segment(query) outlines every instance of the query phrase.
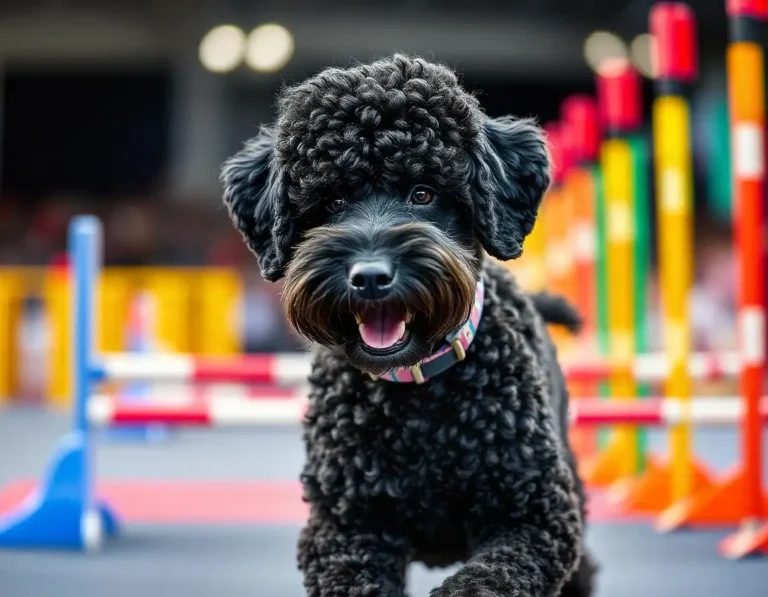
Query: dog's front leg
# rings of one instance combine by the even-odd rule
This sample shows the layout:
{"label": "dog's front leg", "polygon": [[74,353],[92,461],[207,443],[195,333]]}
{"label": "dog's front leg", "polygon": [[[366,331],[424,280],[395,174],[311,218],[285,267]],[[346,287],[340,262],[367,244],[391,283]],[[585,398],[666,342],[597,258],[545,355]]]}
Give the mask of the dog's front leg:
{"label": "dog's front leg", "polygon": [[544,472],[539,478],[520,485],[526,488],[523,508],[500,509],[487,504],[470,519],[468,528],[471,556],[467,563],[431,593],[431,597],[557,597],[578,563],[581,555],[582,527],[577,497],[571,490],[572,482],[562,466],[560,475]]}
{"label": "dog's front leg", "polygon": [[560,555],[564,550],[554,544],[551,537],[539,529],[526,526],[513,529],[499,527],[489,535],[467,564],[431,593],[431,597],[556,597],[572,571],[578,551],[575,546],[564,560]]}
{"label": "dog's front leg", "polygon": [[352,525],[342,525],[330,515],[313,512],[299,539],[298,559],[308,597],[404,597],[405,573],[409,552],[408,540],[384,532]]}

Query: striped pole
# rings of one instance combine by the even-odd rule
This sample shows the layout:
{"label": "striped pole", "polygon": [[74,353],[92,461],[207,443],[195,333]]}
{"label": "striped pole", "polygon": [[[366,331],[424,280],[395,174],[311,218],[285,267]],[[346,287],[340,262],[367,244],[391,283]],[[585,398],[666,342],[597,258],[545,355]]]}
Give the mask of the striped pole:
{"label": "striped pole", "polygon": [[[632,369],[635,358],[634,299],[634,246],[636,235],[634,226],[633,169],[632,153],[627,134],[639,128],[642,120],[638,76],[626,60],[604,65],[598,75],[598,95],[603,122],[607,130],[607,137],[600,150],[600,164],[602,173],[605,227],[605,261],[606,291],[610,298],[607,302],[608,341],[611,360],[610,392],[616,400],[632,400],[636,398],[637,389]],[[587,481],[595,485],[607,485],[636,474],[640,463],[637,456],[638,430],[631,427],[619,427],[615,431],[609,445],[585,474]]]}
{"label": "striped pole", "polygon": [[[633,259],[634,289],[633,303],[635,338],[635,353],[646,354],[650,351],[648,317],[649,309],[647,293],[650,264],[650,251],[651,233],[650,228],[649,157],[649,143],[646,135],[638,131],[628,136],[633,162],[633,196],[634,202],[633,215],[635,231],[635,238]],[[646,472],[648,465],[648,456],[647,433],[641,429],[638,433],[635,446],[637,457],[638,471]],[[648,384],[638,380],[637,393],[639,399],[649,395],[650,391]]]}
{"label": "striped pole", "polygon": [[[687,418],[698,426],[733,426],[743,421],[745,416],[743,402],[733,395],[720,397],[693,397],[688,401],[671,400],[660,397],[650,397],[642,401],[610,401],[586,398],[569,405],[569,420],[571,425],[579,427],[584,426],[624,424],[647,427],[663,427],[677,424]],[[759,416],[762,425],[768,424],[768,398],[763,398]]]}
{"label": "striped pole", "polygon": [[[219,395],[198,400],[191,396],[184,400],[153,399],[141,404],[125,404],[113,396],[95,395],[90,398],[87,411],[90,424],[100,426],[155,424],[159,422],[174,426],[201,426],[205,427],[278,425],[299,426],[306,412],[308,401],[306,397],[297,393],[294,397],[279,397],[259,396],[255,400],[247,397]],[[569,405],[569,425],[579,428],[619,424],[648,427],[667,427],[687,418],[702,426],[733,426],[744,419],[743,403],[736,397],[720,397],[696,397],[685,403],[660,397],[650,397],[644,401],[609,401],[592,398],[585,398]],[[761,405],[760,416],[762,424],[768,424],[768,399],[764,398]]]}
{"label": "striped pole", "polygon": [[[573,253],[574,303],[584,319],[579,339],[579,351],[592,357],[598,354],[596,338],[596,260],[595,183],[593,172],[599,154],[600,132],[596,102],[592,97],[585,95],[571,95],[561,104],[561,117],[569,138],[572,154],[568,170],[565,175],[568,192],[570,226],[569,233],[569,245]],[[585,429],[572,434],[571,445],[580,461],[595,457],[598,451],[597,430]],[[585,381],[570,384],[571,398],[578,399],[584,396],[595,394],[596,381]]]}
{"label": "striped pole", "polygon": [[[604,181],[598,161],[592,170],[592,174],[594,182],[595,202],[596,250],[596,322],[596,336],[598,353],[606,359],[610,353],[608,315],[607,310],[608,301],[606,263],[607,247],[606,248],[605,219]],[[601,429],[598,434],[598,443],[601,450],[609,446],[610,434],[608,429]],[[599,386],[599,395],[607,398],[610,394],[609,384],[604,381]]]}
{"label": "striped pole", "polygon": [[[132,353],[105,353],[100,357],[97,371],[100,382],[136,382],[141,381],[170,384],[249,384],[267,386],[293,386],[305,384],[311,369],[311,356],[306,353],[280,353],[251,355],[210,357],[175,353],[142,354]],[[735,352],[715,352],[711,353],[691,353],[688,363],[688,369],[692,378],[705,381],[713,381],[739,376],[741,369],[739,355]],[[610,378],[615,372],[615,364],[603,359],[587,360],[577,360],[563,359],[562,367],[567,380],[582,383],[593,383]],[[669,364],[662,353],[637,354],[631,363],[631,375],[641,382],[656,383],[663,381],[669,374]]]}
{"label": "striped pole", "polygon": [[768,18],[768,0],[727,0],[726,5],[730,26],[730,37],[727,51],[728,95],[730,111],[730,124],[733,152],[732,173],[734,181],[734,220],[738,269],[739,323],[739,340],[742,359],[741,392],[745,407],[741,433],[744,468],[744,511],[741,529],[721,543],[721,554],[731,558],[741,557],[762,550],[768,551],[768,525],[760,528],[765,516],[762,479],[763,453],[760,406],[765,364],[765,338],[763,251],[765,184],[764,162],[765,158],[765,83],[762,39],[765,33],[762,25]]}
{"label": "striped pole", "polygon": [[[687,364],[691,350],[691,330],[688,304],[692,280],[692,227],[692,167],[689,106],[684,87],[696,78],[697,66],[694,15],[687,5],[680,3],[659,3],[652,8],[650,15],[650,30],[656,42],[656,97],[653,103],[653,130],[658,209],[657,207],[660,285],[663,316],[664,349],[670,364],[665,395],[685,401],[691,395],[691,381]],[[693,464],[690,423],[682,422],[671,429],[672,502],[680,502],[692,493]]]}
{"label": "striped pole", "polygon": [[102,355],[97,371],[100,381],[132,382],[137,381],[150,381],[158,383],[192,383],[207,384],[222,383],[287,386],[305,384],[311,370],[311,358],[308,354],[294,353],[255,355],[245,355],[237,357],[201,357],[190,355],[171,353],[145,354],[123,353]]}
{"label": "striped pole", "polygon": [[[543,216],[544,232],[547,240],[546,244],[545,263],[551,292],[572,298],[569,280],[569,276],[572,266],[572,258],[567,241],[568,224],[563,183],[563,177],[566,158],[563,141],[563,130],[560,123],[549,122],[543,127],[547,135],[552,163],[552,184],[544,200],[541,211]],[[567,353],[570,334],[561,328],[554,328],[551,332],[553,340],[560,351]]]}
{"label": "striped pole", "polygon": [[575,174],[577,166],[577,147],[573,123],[560,119],[559,123],[562,161],[561,182],[561,206],[559,222],[559,232],[564,252],[563,273],[564,295],[572,302],[578,306],[580,298],[578,272],[579,255],[575,237],[575,228],[578,224],[579,212],[578,202],[579,198]]}
{"label": "striped pole", "polygon": [[[722,353],[692,353],[688,361],[688,371],[692,379],[704,381],[717,381],[728,378],[736,378],[740,373],[741,369],[739,355],[733,352]],[[631,364],[631,373],[635,380],[646,383],[657,383],[662,382],[668,378],[670,371],[670,365],[663,354],[653,353],[637,354]],[[564,359],[562,366],[566,379],[570,382],[593,382],[611,378],[616,372],[616,364],[609,361],[581,362],[570,362]]]}
{"label": "striped pole", "polygon": [[561,108],[562,121],[567,125],[573,151],[573,165],[566,174],[572,195],[573,220],[570,229],[570,245],[573,249],[575,276],[578,282],[573,286],[576,293],[574,301],[584,319],[583,332],[583,340],[586,344],[586,351],[590,356],[596,354],[595,332],[596,322],[596,239],[597,233],[595,221],[595,190],[592,172],[599,153],[600,131],[596,104],[593,98],[583,95],[573,95],[566,99]]}

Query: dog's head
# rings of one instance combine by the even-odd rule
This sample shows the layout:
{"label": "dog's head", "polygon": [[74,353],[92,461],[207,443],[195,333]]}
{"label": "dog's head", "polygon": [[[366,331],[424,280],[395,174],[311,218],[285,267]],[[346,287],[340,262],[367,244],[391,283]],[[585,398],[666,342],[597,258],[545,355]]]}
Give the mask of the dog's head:
{"label": "dog's head", "polygon": [[420,362],[449,332],[463,324],[472,309],[483,250],[502,261],[520,256],[523,241],[533,227],[540,201],[550,182],[549,161],[543,134],[530,120],[492,119],[483,114],[475,97],[463,90],[447,67],[397,54],[391,58],[348,69],[328,69],[301,84],[283,91],[278,100],[278,119],[273,127],[265,128],[223,166],[224,199],[233,221],[258,259],[263,276],[272,281],[285,277],[284,300],[288,319],[302,335],[321,344],[343,349],[352,364],[374,374]]}

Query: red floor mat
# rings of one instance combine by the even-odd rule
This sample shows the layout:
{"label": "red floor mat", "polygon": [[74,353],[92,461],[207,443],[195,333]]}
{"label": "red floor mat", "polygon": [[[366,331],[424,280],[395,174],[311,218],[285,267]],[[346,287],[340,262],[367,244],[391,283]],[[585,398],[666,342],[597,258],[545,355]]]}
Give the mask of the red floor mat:
{"label": "red floor mat", "polygon": [[[231,523],[254,524],[300,524],[306,519],[308,508],[301,500],[301,488],[296,482],[149,481],[132,481],[105,481],[99,485],[99,494],[114,507],[121,519],[127,522],[166,524],[226,524]],[[34,481],[20,481],[0,489],[0,514],[7,512],[22,501],[34,488]],[[590,499],[590,520],[601,522],[627,518],[613,511],[599,493]]]}

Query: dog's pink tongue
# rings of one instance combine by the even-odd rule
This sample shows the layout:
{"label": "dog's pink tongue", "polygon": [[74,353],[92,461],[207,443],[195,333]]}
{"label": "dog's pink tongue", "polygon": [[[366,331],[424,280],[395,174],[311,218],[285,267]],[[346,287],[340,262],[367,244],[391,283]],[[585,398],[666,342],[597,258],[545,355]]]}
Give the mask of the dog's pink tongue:
{"label": "dog's pink tongue", "polygon": [[385,312],[384,310],[371,310],[365,316],[359,326],[359,332],[364,343],[372,348],[385,349],[390,347],[397,343],[400,338],[404,335],[406,328],[406,322],[400,316]]}

